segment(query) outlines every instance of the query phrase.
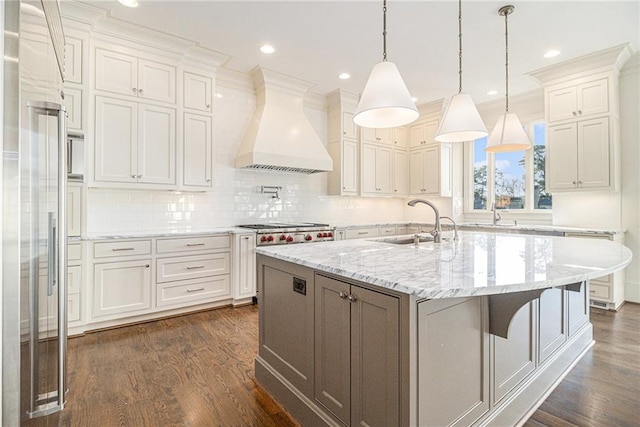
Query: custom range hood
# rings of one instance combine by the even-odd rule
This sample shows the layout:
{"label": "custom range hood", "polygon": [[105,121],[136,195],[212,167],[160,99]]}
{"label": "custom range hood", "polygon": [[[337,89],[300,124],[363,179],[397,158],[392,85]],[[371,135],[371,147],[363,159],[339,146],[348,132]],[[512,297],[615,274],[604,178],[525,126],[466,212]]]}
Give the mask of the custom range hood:
{"label": "custom range hood", "polygon": [[251,73],[256,91],[256,109],[235,158],[235,167],[265,170],[304,173],[308,174],[333,170],[333,162],[324,145],[314,130],[304,113],[303,107],[304,95],[313,84],[256,66]]}

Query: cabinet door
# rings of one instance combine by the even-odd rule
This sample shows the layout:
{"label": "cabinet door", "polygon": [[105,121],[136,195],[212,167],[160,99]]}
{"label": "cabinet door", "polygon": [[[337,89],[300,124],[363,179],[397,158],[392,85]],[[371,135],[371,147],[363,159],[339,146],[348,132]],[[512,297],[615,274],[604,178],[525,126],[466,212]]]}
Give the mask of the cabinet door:
{"label": "cabinet door", "polygon": [[608,117],[578,122],[577,129],[578,186],[581,188],[605,188],[610,185],[609,148],[609,138]]}
{"label": "cabinet door", "polygon": [[65,88],[64,91],[65,96],[64,99],[64,104],[67,110],[67,128],[70,130],[83,130],[84,128],[83,124],[82,103],[82,89]]}
{"label": "cabinet door", "polygon": [[142,260],[111,263],[95,264],[94,269],[93,294],[93,309],[92,314],[94,318],[128,313],[132,314],[151,309],[151,270],[150,266],[151,260]]}
{"label": "cabinet door", "polygon": [[426,144],[433,144],[435,141],[435,135],[439,126],[439,119],[433,119],[435,120],[430,120],[424,123],[424,127],[423,136]]}
{"label": "cabinet door", "polygon": [[394,187],[394,195],[399,196],[406,195],[408,190],[408,155],[406,150],[397,148],[393,150],[394,163],[393,168],[394,181],[393,179]]}
{"label": "cabinet door", "polygon": [[425,192],[424,179],[424,159],[423,150],[412,150],[409,155],[409,190],[411,194],[419,194]]}
{"label": "cabinet door", "polygon": [[553,122],[573,118],[577,116],[577,100],[576,87],[572,85],[572,86],[549,91],[547,95],[547,104],[548,118],[549,122]]}
{"label": "cabinet door", "polygon": [[342,130],[343,137],[348,138],[357,139],[357,127],[353,121],[354,113],[345,111],[342,114],[343,119],[342,122],[343,129]]}
{"label": "cabinet door", "polygon": [[376,153],[377,147],[367,144],[362,144],[362,161],[361,165],[362,171],[362,192],[368,194],[377,194],[376,175]]}
{"label": "cabinet door", "polygon": [[539,362],[542,363],[562,345],[566,341],[567,335],[565,319],[565,298],[564,289],[551,288],[544,291],[539,298],[539,312],[538,316],[539,322]]}
{"label": "cabinet door", "polygon": [[400,426],[399,403],[400,362],[399,355],[399,302],[397,298],[354,286],[351,286],[351,295],[356,299],[351,305],[351,426]]}
{"label": "cabinet door", "polygon": [[424,133],[424,128],[423,123],[419,125],[415,125],[410,127],[409,132],[409,147],[414,148],[419,147],[425,144]]}
{"label": "cabinet door", "polygon": [[184,118],[183,161],[183,182],[185,186],[189,186],[209,188],[212,187],[212,138],[211,117],[185,113]]}
{"label": "cabinet door", "polygon": [[358,157],[357,142],[345,140],[342,143],[342,188],[344,192],[357,192],[357,170]]}
{"label": "cabinet door", "polygon": [[431,146],[423,150],[424,161],[423,164],[423,171],[424,193],[432,195],[440,195],[440,189],[441,164],[440,159],[440,146]]}
{"label": "cabinet door", "polygon": [[369,143],[375,143],[377,142],[376,135],[376,129],[372,128],[366,128],[362,127],[364,128],[360,128],[360,131],[362,142]]}
{"label": "cabinet door", "polygon": [[175,103],[176,99],[175,93],[176,81],[176,67],[144,59],[138,59],[138,97],[142,98],[170,103]]}
{"label": "cabinet door", "polygon": [[96,97],[96,128],[94,156],[94,177],[95,181],[136,183],[138,171],[137,166],[138,157],[137,144],[138,129],[137,110],[137,103],[104,97]]}
{"label": "cabinet door", "polygon": [[68,185],[67,190],[67,236],[81,236],[81,223],[82,201],[82,186]]}
{"label": "cabinet door", "polygon": [[65,83],[75,83],[82,84],[83,82],[82,63],[83,41],[82,39],[69,36],[65,36],[65,43],[64,61],[65,67]]}
{"label": "cabinet door", "polygon": [[255,251],[256,247],[256,238],[255,234],[245,235],[239,236],[239,251],[238,249],[239,263],[238,286],[237,297],[240,298],[250,297],[256,295],[256,255]]}
{"label": "cabinet door", "polygon": [[184,72],[184,107],[204,111],[210,112],[212,105],[212,79],[209,77],[199,75],[187,72]]}
{"label": "cabinet door", "polygon": [[508,339],[495,335],[491,335],[492,349],[493,397],[493,404],[497,403],[515,387],[519,384],[536,368],[536,331],[535,303],[529,303],[522,307],[511,320],[509,328]]}
{"label": "cabinet door", "polygon": [[[351,417],[351,330],[349,326],[351,321],[351,305],[347,297],[350,291],[350,286],[343,282],[316,275],[315,282],[315,316],[314,399],[347,426]],[[375,349],[376,354],[380,353],[381,349]]]}
{"label": "cabinet door", "polygon": [[399,127],[401,128],[394,128],[392,131],[392,142],[395,148],[396,147],[406,147],[407,145],[407,129],[403,127]]}
{"label": "cabinet door", "polygon": [[381,144],[390,145],[392,142],[392,130],[394,129],[388,128],[383,128],[379,129],[376,129],[375,132],[376,142]]}
{"label": "cabinet door", "polygon": [[127,95],[136,96],[138,88],[138,68],[137,59],[132,56],[98,48],[96,51],[96,74],[95,89],[102,90]]}
{"label": "cabinet door", "polygon": [[377,192],[380,194],[384,194],[388,195],[393,193],[393,156],[391,148],[379,147],[376,151],[376,176]]}
{"label": "cabinet door", "polygon": [[576,188],[577,180],[577,166],[578,162],[577,153],[577,127],[575,123],[571,123],[564,125],[550,126],[548,129],[548,143],[547,148],[548,152],[547,161],[547,175],[549,178],[548,186],[550,190],[572,189]]}
{"label": "cabinet door", "polygon": [[578,116],[583,116],[595,114],[605,113],[609,111],[608,100],[609,102],[608,89],[608,79],[605,78],[591,82],[578,85],[576,89],[578,112],[577,110]]}
{"label": "cabinet door", "polygon": [[576,332],[580,330],[583,325],[589,321],[589,295],[587,292],[587,282],[581,282],[578,292],[567,289],[566,292],[568,312],[568,336],[572,337]]}
{"label": "cabinet door", "polygon": [[176,148],[175,125],[175,109],[139,104],[138,109],[138,182],[158,184],[175,184],[175,152]]}

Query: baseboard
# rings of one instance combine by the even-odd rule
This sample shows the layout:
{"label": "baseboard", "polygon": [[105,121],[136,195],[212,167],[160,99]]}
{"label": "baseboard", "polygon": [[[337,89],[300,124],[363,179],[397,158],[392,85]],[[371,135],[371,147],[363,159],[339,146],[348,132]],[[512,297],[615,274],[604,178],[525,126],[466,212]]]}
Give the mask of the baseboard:
{"label": "baseboard", "polygon": [[640,303],[640,282],[632,281],[627,280],[625,284],[625,300],[631,302]]}

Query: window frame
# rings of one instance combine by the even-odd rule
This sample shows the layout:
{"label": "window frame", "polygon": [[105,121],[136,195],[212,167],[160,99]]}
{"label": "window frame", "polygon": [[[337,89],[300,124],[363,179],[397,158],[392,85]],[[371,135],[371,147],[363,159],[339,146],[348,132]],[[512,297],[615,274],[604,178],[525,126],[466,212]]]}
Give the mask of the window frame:
{"label": "window frame", "polygon": [[[474,141],[464,142],[464,162],[463,185],[464,194],[463,213],[465,220],[485,220],[487,216],[491,217],[491,204],[495,199],[495,153],[487,153],[487,201],[485,209],[474,209]],[[514,220],[518,219],[527,220],[527,219],[551,223],[553,204],[551,209],[534,209],[534,174],[533,149],[525,150],[525,205],[524,209],[499,210],[502,218]],[[545,123],[545,147],[548,142],[548,126],[543,118],[536,118],[523,123],[526,132],[532,142],[534,141],[534,129],[536,124]],[[548,147],[546,153],[548,154]]]}

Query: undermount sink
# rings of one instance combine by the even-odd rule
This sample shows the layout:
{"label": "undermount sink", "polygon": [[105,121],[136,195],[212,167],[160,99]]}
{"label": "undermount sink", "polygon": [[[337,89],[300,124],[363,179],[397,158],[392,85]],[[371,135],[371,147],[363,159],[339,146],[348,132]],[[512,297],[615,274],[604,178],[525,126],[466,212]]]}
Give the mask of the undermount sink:
{"label": "undermount sink", "polygon": [[500,223],[496,224],[486,223],[473,223],[469,224],[465,224],[461,226],[467,225],[468,226],[487,228],[508,228],[515,227],[515,224]]}
{"label": "undermount sink", "polygon": [[[371,240],[377,242],[388,243],[401,245],[414,244],[414,237],[412,236],[406,237],[408,236],[395,236],[391,237]],[[420,236],[417,243],[433,242],[434,240],[433,236],[427,235],[429,236]]]}

